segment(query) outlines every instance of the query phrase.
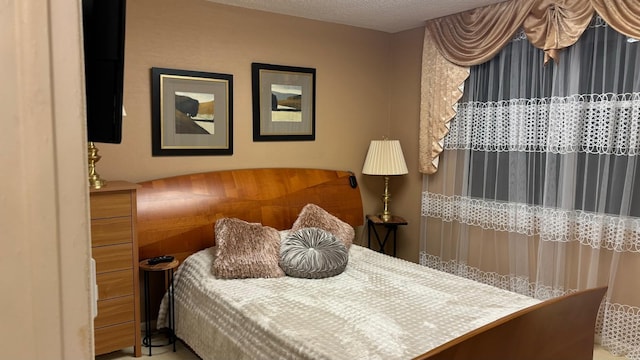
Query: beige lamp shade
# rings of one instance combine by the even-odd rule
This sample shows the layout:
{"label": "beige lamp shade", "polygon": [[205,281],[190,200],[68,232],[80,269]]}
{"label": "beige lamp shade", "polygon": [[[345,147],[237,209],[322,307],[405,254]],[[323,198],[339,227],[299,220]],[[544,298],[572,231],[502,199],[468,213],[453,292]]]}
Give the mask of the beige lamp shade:
{"label": "beige lamp shade", "polygon": [[362,171],[363,174],[370,175],[403,175],[408,173],[408,171],[399,140],[372,140],[369,147]]}

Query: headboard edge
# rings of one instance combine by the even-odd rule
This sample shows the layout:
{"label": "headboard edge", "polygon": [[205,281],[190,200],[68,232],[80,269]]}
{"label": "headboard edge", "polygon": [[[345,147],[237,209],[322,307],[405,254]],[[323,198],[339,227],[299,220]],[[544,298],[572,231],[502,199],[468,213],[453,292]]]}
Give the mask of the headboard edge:
{"label": "headboard edge", "polygon": [[213,225],[217,219],[224,217],[235,217],[251,222],[256,222],[282,230],[290,227],[304,205],[314,203],[355,227],[363,225],[363,215],[361,194],[353,173],[347,171],[316,169],[286,168],[262,168],[229,170],[180,175],[141,182],[137,194],[137,224],[140,260],[169,253],[181,258],[214,244]]}

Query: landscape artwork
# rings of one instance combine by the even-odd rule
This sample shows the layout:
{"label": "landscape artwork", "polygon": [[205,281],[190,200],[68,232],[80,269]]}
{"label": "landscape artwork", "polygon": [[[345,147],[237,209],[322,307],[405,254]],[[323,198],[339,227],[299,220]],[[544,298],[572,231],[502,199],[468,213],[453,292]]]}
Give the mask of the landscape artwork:
{"label": "landscape artwork", "polygon": [[175,91],[175,130],[176,134],[215,134],[214,110],[215,106],[214,99],[214,94],[189,92],[181,92]]}
{"label": "landscape artwork", "polygon": [[258,63],[252,63],[253,141],[315,141],[315,68],[296,67]]}
{"label": "landscape artwork", "polygon": [[276,122],[302,122],[302,86],[293,85],[271,84],[271,121]]}
{"label": "landscape artwork", "polygon": [[161,68],[151,67],[152,83],[152,156],[233,155],[233,75],[176,69]]}

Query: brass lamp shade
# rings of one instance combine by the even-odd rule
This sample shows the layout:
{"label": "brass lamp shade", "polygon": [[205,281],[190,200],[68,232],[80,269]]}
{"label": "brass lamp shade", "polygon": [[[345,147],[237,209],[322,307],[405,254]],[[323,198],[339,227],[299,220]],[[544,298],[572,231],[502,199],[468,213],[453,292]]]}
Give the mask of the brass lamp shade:
{"label": "brass lamp shade", "polygon": [[383,196],[383,203],[384,209],[381,217],[383,221],[389,221],[391,218],[391,214],[388,208],[388,204],[390,200],[389,187],[389,176],[396,175],[403,175],[409,173],[404,158],[399,140],[386,140],[372,140],[363,166],[362,173],[366,175],[379,175],[385,177],[385,190]]}

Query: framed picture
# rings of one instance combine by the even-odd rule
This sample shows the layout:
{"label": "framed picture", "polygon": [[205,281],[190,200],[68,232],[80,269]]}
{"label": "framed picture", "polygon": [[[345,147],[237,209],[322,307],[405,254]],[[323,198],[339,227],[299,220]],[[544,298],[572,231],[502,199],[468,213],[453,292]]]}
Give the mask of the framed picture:
{"label": "framed picture", "polygon": [[257,63],[252,63],[252,90],[253,112],[253,141],[302,141],[315,140],[315,69],[309,68],[285,66]]}
{"label": "framed picture", "polygon": [[233,75],[160,68],[152,68],[152,156],[205,155],[232,155],[233,149]]}

